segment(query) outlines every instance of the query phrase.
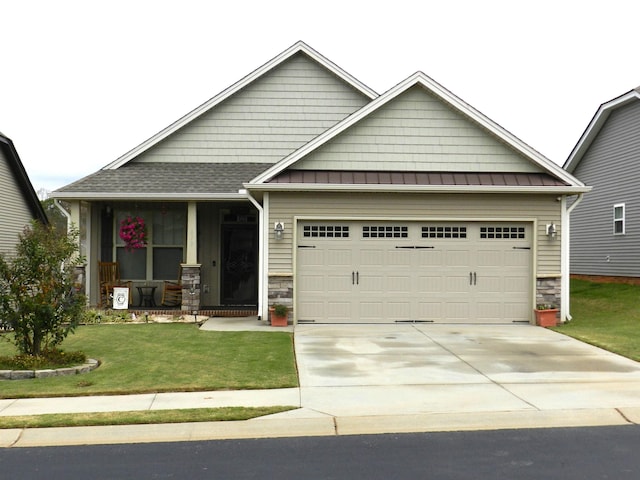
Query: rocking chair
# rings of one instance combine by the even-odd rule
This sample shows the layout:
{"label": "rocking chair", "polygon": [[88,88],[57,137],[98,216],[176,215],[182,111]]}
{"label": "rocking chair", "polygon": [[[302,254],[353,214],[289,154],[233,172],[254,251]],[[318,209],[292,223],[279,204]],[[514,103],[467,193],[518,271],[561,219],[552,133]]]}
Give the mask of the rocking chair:
{"label": "rocking chair", "polygon": [[119,266],[118,262],[104,262],[98,261],[99,288],[100,293],[98,306],[101,308],[109,307],[111,303],[110,302],[114,287],[122,287],[131,289],[131,282],[122,282],[120,276]]}
{"label": "rocking chair", "polygon": [[177,282],[169,281],[164,281],[163,291],[162,295],[161,306],[174,307],[182,305],[182,269],[180,266]]}

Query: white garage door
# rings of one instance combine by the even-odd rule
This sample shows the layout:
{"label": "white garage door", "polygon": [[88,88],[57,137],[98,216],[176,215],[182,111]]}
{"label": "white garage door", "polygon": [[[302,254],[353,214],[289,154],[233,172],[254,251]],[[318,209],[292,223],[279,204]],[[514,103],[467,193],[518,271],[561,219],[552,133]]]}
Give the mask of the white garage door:
{"label": "white garage door", "polygon": [[448,322],[507,323],[529,321],[531,314],[531,225],[524,223],[462,223],[300,222],[298,228],[296,279],[297,317],[299,322],[338,323]]}

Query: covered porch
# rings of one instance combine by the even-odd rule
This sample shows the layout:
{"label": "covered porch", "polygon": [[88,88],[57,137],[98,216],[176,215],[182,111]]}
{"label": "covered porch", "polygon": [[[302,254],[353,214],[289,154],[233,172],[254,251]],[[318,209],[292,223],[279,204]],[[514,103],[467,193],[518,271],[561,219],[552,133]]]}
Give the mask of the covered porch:
{"label": "covered porch", "polygon": [[[260,212],[248,199],[192,200],[159,200],[140,198],[121,199],[69,200],[69,223],[80,228],[80,254],[85,258],[84,286],[90,306],[101,308],[111,308],[112,300],[102,287],[99,265],[103,262],[116,264],[118,269],[117,286],[128,287],[128,310],[153,314],[171,311],[192,312],[208,312],[208,316],[242,314],[255,315],[258,311],[260,267],[259,256],[259,234]],[[130,219],[140,220],[145,232],[143,244],[130,248],[121,235],[122,226]],[[170,285],[177,287],[177,295],[167,298],[166,291]]]}

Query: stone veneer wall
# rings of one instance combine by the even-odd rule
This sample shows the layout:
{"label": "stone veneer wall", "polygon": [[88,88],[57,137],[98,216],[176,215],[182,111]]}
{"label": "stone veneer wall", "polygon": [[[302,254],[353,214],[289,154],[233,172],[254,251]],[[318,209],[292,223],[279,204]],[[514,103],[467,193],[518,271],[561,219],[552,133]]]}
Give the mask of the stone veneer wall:
{"label": "stone veneer wall", "polygon": [[200,299],[201,269],[201,265],[187,265],[183,264],[181,281],[182,285],[182,301],[181,310],[191,312],[199,310],[200,304]]}
{"label": "stone veneer wall", "polygon": [[291,312],[293,308],[293,275],[270,275],[268,283],[268,300],[269,306],[276,304],[281,304],[287,306]]}
{"label": "stone veneer wall", "polygon": [[550,278],[538,278],[536,284],[536,306],[539,304],[550,304],[560,309],[561,299],[561,277],[552,277]]}

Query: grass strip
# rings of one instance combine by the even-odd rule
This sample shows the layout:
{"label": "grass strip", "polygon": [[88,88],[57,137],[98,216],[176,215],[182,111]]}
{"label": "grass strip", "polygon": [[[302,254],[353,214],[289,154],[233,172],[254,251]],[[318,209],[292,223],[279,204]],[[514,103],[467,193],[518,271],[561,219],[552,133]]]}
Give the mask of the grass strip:
{"label": "grass strip", "polygon": [[233,407],[140,411],[69,414],[50,414],[30,416],[22,416],[0,417],[0,429],[44,428],[61,427],[127,425],[181,423],[227,421],[241,421],[290,410],[298,408],[291,406],[272,406],[268,407]]}
{"label": "grass strip", "polygon": [[[100,367],[88,374],[21,380],[1,381],[0,398],[17,398],[108,395],[123,394],[220,390],[247,390],[298,387],[292,335],[288,332],[227,332],[203,331],[193,324],[117,324],[113,325],[90,325],[80,327],[62,343],[62,348],[67,351],[83,351],[88,357],[101,361]],[[0,341],[0,355],[15,355],[15,348],[11,343]]]}
{"label": "grass strip", "polygon": [[640,286],[617,283],[604,283],[571,279],[571,313],[573,317],[571,322],[554,328],[554,330],[590,344],[640,362],[640,314],[638,308],[640,296]]}

